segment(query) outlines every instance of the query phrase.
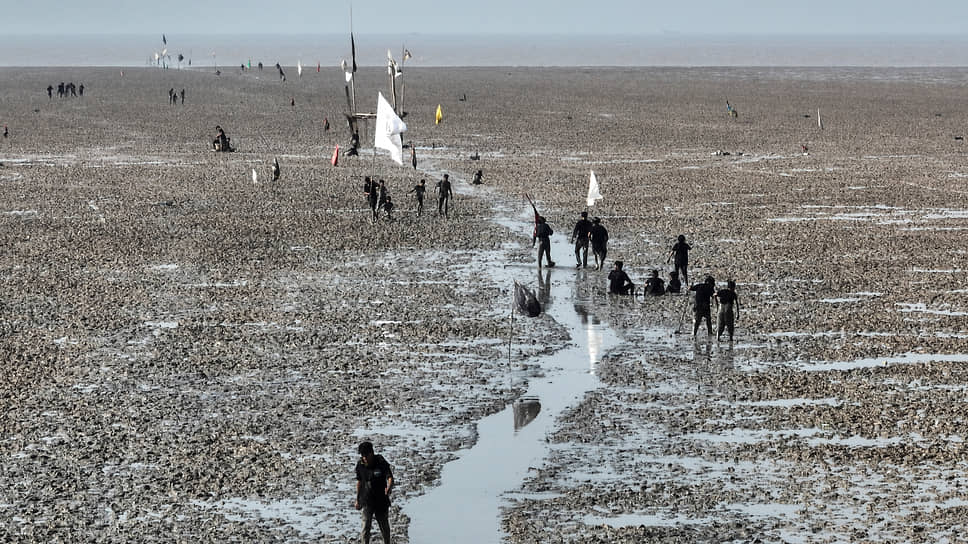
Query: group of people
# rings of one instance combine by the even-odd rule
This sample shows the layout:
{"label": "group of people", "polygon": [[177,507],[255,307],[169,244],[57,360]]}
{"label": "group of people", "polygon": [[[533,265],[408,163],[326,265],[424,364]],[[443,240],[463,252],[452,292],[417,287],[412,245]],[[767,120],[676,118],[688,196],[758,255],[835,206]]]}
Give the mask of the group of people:
{"label": "group of people", "polygon": [[[168,92],[169,101],[169,105],[173,105],[178,104],[179,94],[174,88],[170,88]],[[185,98],[186,92],[184,88],[180,92],[180,96],[181,104],[184,105]]]}
{"label": "group of people", "polygon": [[[392,220],[392,212],[394,205],[384,180],[376,180],[367,175],[364,179],[363,191],[365,199],[371,211],[372,220],[376,221],[384,214],[387,220]],[[450,202],[454,194],[451,181],[449,179],[449,174],[444,174],[442,179],[435,186],[438,203],[438,216],[449,217]],[[416,201],[416,211],[418,216],[422,215],[427,186],[424,178],[407,193],[414,193]]]}
{"label": "group of people", "polygon": [[[85,88],[83,84],[77,86],[72,82],[66,83],[60,82],[56,89],[57,91],[58,97],[62,98],[67,97],[72,97],[83,96]],[[50,84],[46,90],[50,101],[53,95],[54,87]]]}
{"label": "group of people", "polygon": [[[725,288],[716,290],[715,279],[708,275],[703,282],[689,287],[689,291],[695,292],[693,334],[697,335],[701,322],[705,320],[708,334],[712,336],[711,313],[711,302],[714,298],[719,309],[717,339],[726,331],[731,341],[734,337],[735,323],[739,316],[739,303],[734,280],[728,280]],[[589,222],[587,212],[581,212],[581,218],[576,222],[571,238],[574,248],[577,268],[587,268],[588,249],[591,244],[595,260],[595,270],[601,270],[607,254],[608,232],[597,217]],[[645,282],[644,296],[658,296],[681,293],[683,281],[688,284],[689,251],[693,248],[687,243],[684,235],[679,235],[675,244],[671,247],[666,263],[673,263],[673,270],[669,272],[668,282],[660,278],[658,269],[653,269],[650,276]],[[637,287],[624,269],[624,262],[617,259],[608,275],[608,293],[635,296]],[[542,258],[546,257],[549,266],[553,266],[550,256],[550,236],[553,232],[542,217],[537,217],[533,246],[536,239],[541,241],[538,256],[538,267],[542,267]]]}

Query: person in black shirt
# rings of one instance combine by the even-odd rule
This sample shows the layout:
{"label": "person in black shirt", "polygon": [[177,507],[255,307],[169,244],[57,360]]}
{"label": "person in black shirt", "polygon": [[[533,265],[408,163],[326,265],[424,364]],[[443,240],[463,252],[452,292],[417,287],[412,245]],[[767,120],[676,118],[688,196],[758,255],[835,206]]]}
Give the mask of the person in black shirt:
{"label": "person in black shirt", "polygon": [[438,196],[438,216],[443,215],[447,218],[449,209],[449,204],[450,200],[453,195],[452,186],[449,178],[449,174],[444,174],[443,179],[438,182],[435,188],[435,191]]}
{"label": "person in black shirt", "polygon": [[417,201],[417,214],[419,217],[422,213],[424,198],[426,190],[425,180],[421,179],[419,184],[409,191],[410,193],[414,193]]}
{"label": "person in black shirt", "polygon": [[690,291],[695,291],[694,314],[694,321],[693,336],[697,335],[701,321],[705,318],[708,336],[712,336],[711,314],[711,300],[715,293],[715,281],[713,277],[706,276],[704,283],[694,285],[690,287]]}
{"label": "person in black shirt", "polygon": [[379,186],[378,182],[371,180],[370,176],[365,176],[363,190],[368,205],[371,210],[371,219],[376,220],[378,214],[377,209],[379,190]]}
{"label": "person in black shirt", "polygon": [[681,283],[678,277],[678,272],[672,271],[669,276],[669,280],[667,284],[667,292],[671,294],[676,294],[680,293],[681,289]]}
{"label": "person in black shirt", "polygon": [[634,298],[635,292],[635,285],[623,269],[624,261],[615,261],[613,270],[608,274],[609,286],[609,294],[632,295]]}
{"label": "person in black shirt", "polygon": [[578,268],[587,267],[587,258],[589,242],[589,233],[593,224],[587,218],[588,212],[581,212],[581,219],[577,221],[573,230],[572,241],[575,245],[575,254]]}
{"label": "person in black shirt", "polygon": [[355,508],[362,511],[363,522],[362,535],[363,544],[369,544],[373,517],[377,520],[385,544],[390,544],[390,529],[388,517],[390,502],[390,494],[394,483],[391,466],[382,455],[375,455],[372,442],[367,441],[360,444],[358,448],[360,458],[356,465],[356,494]]}
{"label": "person in black shirt", "polygon": [[592,220],[592,225],[589,231],[589,238],[595,259],[597,270],[601,270],[605,263],[607,252],[608,231],[601,223],[600,218],[596,217]]}
{"label": "person in black shirt", "polygon": [[536,241],[538,245],[538,268],[542,268],[542,256],[546,257],[548,267],[554,267],[555,263],[551,260],[550,251],[551,246],[550,241],[550,236],[553,235],[553,230],[547,223],[544,217],[540,216],[537,219],[537,224],[534,231],[532,242],[532,247],[535,247]]}
{"label": "person in black shirt", "polygon": [[734,333],[735,323],[739,316],[739,306],[738,297],[735,291],[735,280],[728,280],[726,289],[719,290],[716,294],[717,304],[719,309],[718,314],[718,325],[717,340],[719,340],[724,331],[728,331],[729,339],[732,342]]}
{"label": "person in black shirt", "polygon": [[651,276],[646,281],[646,294],[654,296],[660,296],[665,294],[665,281],[659,277],[658,270],[651,270]]}
{"label": "person in black shirt", "polygon": [[684,234],[677,237],[677,243],[672,246],[671,251],[667,259],[667,263],[674,257],[675,266],[674,270],[679,273],[683,281],[688,284],[688,252],[692,247],[686,243]]}

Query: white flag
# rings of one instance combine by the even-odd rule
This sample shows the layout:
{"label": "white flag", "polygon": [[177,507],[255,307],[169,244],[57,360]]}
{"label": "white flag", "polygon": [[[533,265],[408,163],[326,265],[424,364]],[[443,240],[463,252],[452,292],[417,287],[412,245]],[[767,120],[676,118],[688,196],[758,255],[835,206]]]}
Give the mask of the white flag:
{"label": "white flag", "polygon": [[303,71],[302,68],[301,61],[297,61],[297,75],[301,77],[302,71]]}
{"label": "white flag", "polygon": [[257,184],[258,182],[258,176],[257,171],[253,168],[251,171],[251,175],[253,183]]}
{"label": "white flag", "polygon": [[400,134],[407,130],[407,126],[395,113],[392,107],[385,99],[382,94],[378,92],[378,103],[374,134],[374,147],[389,150],[392,160],[402,167],[402,140]]}
{"label": "white flag", "polygon": [[346,71],[345,74],[345,78],[347,85],[353,78],[353,73],[349,71]]}
{"label": "white flag", "polygon": [[599,184],[595,175],[593,171],[591,171],[588,193],[587,200],[587,206],[592,207],[596,201],[603,198],[602,194],[600,193],[600,189]]}
{"label": "white flag", "polygon": [[818,122],[818,126],[820,130],[823,130],[823,125],[822,121],[820,108],[818,108],[817,117]]}

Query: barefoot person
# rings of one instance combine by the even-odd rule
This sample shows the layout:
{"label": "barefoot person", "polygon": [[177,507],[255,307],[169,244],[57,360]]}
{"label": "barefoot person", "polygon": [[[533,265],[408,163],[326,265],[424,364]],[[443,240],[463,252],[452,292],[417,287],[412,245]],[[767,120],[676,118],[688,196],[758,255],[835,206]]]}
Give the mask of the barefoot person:
{"label": "barefoot person", "polygon": [[596,270],[601,270],[604,266],[607,253],[608,230],[601,224],[600,218],[596,217],[592,221],[592,225],[589,232],[589,238],[592,248],[596,265]]}
{"label": "barefoot person", "polygon": [[718,323],[717,340],[720,340],[724,331],[728,331],[729,341],[733,340],[735,326],[735,322],[739,317],[739,306],[738,297],[735,291],[735,281],[731,279],[727,281],[727,288],[717,291],[716,296],[718,311]]}
{"label": "barefoot person", "polygon": [[553,233],[552,228],[547,224],[546,219],[542,216],[538,216],[537,223],[532,240],[532,247],[534,248],[537,241],[538,246],[538,268],[542,268],[542,257],[547,258],[547,267],[554,267],[555,263],[551,259],[550,252],[551,246],[550,241],[550,237]]}
{"label": "barefoot person", "polygon": [[575,244],[575,255],[577,263],[576,268],[587,268],[587,259],[589,243],[589,233],[593,224],[587,218],[588,212],[581,212],[581,218],[577,221],[573,230],[571,241]]}
{"label": "barefoot person", "polygon": [[706,320],[707,335],[712,337],[711,312],[711,300],[715,293],[715,281],[713,277],[707,276],[704,282],[700,284],[693,285],[689,291],[695,291],[693,336],[696,336],[702,320]]}
{"label": "barefoot person", "polygon": [[360,458],[356,465],[356,493],[355,508],[362,511],[363,526],[362,531],[362,540],[363,544],[369,544],[372,530],[372,519],[376,519],[380,529],[384,544],[390,544],[390,529],[388,517],[390,502],[390,494],[393,487],[393,477],[391,467],[383,456],[375,454],[373,444],[368,441],[359,444],[358,451]]}

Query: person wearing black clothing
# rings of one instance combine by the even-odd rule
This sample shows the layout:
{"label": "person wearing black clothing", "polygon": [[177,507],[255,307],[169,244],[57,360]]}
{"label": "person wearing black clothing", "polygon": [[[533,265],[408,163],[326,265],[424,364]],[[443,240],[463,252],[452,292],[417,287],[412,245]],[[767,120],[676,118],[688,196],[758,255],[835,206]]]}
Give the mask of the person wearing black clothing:
{"label": "person wearing black clothing", "polygon": [[632,295],[634,298],[635,292],[635,285],[623,269],[624,261],[615,261],[613,270],[608,274],[609,286],[609,294]]}
{"label": "person wearing black clothing", "polygon": [[375,220],[378,214],[377,210],[379,191],[379,183],[371,180],[370,176],[365,176],[363,190],[368,205],[371,210],[371,218]]}
{"label": "person wearing black clothing", "polygon": [[596,217],[592,220],[592,225],[589,231],[589,237],[596,263],[596,270],[601,270],[605,263],[607,252],[608,231],[601,224],[600,218]]}
{"label": "person wearing black clothing", "polygon": [[719,309],[718,314],[718,325],[717,340],[719,340],[724,331],[728,331],[729,339],[732,342],[734,333],[735,323],[739,316],[739,306],[738,297],[735,291],[735,280],[728,280],[726,289],[719,290],[716,294],[717,304]]}
{"label": "person wearing black clothing", "polygon": [[577,263],[576,267],[580,268],[587,267],[587,258],[589,242],[589,233],[593,224],[587,218],[587,212],[581,212],[581,219],[576,222],[572,235],[572,241],[575,245],[575,254]]}
{"label": "person wearing black clothing", "polygon": [[477,170],[473,177],[473,179],[472,184],[476,185],[481,184],[483,183],[482,179],[483,175],[483,173],[481,169]]}
{"label": "person wearing black clothing", "polygon": [[417,201],[417,213],[419,217],[422,213],[423,203],[426,190],[425,180],[421,179],[419,184],[417,185],[409,192],[414,193]]}
{"label": "person wearing black clothing", "polygon": [[555,263],[551,260],[550,251],[550,236],[553,235],[553,230],[547,223],[544,217],[538,216],[536,225],[532,240],[532,246],[534,249],[536,241],[538,245],[538,268],[542,268],[542,255],[546,258],[548,267],[554,267]]}
{"label": "person wearing black clothing", "polygon": [[438,196],[438,216],[441,215],[448,216],[449,206],[449,202],[453,194],[452,187],[448,174],[444,174],[442,180],[437,183],[435,190]]}
{"label": "person wearing black clothing", "polygon": [[672,271],[669,276],[669,280],[667,284],[667,292],[671,294],[676,294],[680,293],[681,289],[681,283],[678,277],[678,272]]}
{"label": "person wearing black clothing", "polygon": [[362,531],[362,540],[363,544],[369,544],[373,517],[377,520],[384,543],[390,544],[390,529],[388,515],[390,503],[390,495],[394,482],[391,466],[382,455],[375,455],[372,442],[367,441],[360,444],[358,448],[360,458],[356,465],[356,494],[355,508],[362,511],[363,524]]}
{"label": "person wearing black clothing", "polygon": [[667,263],[674,257],[675,266],[674,270],[680,274],[682,278],[682,280],[688,284],[688,275],[687,271],[688,263],[688,251],[691,250],[691,246],[686,243],[684,234],[677,237],[677,243],[672,246],[671,251],[667,259]]}
{"label": "person wearing black clothing", "polygon": [[706,276],[704,283],[694,285],[690,287],[690,291],[695,291],[694,314],[694,321],[693,336],[697,335],[701,321],[705,318],[707,329],[707,335],[712,336],[711,314],[711,300],[715,293],[715,281],[713,277]]}
{"label": "person wearing black clothing", "polygon": [[646,281],[646,294],[654,296],[660,296],[665,294],[665,281],[659,277],[658,270],[653,269],[651,275]]}
{"label": "person wearing black clothing", "polygon": [[48,85],[47,89],[47,93],[50,101],[52,99],[52,95],[53,87],[52,85]]}

